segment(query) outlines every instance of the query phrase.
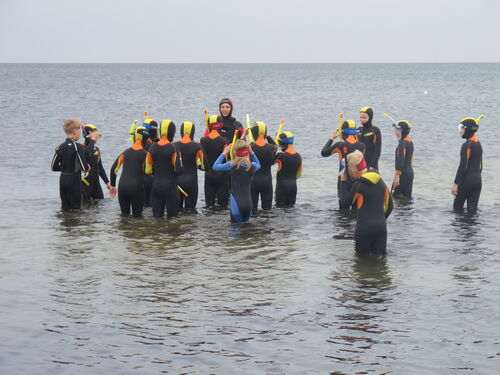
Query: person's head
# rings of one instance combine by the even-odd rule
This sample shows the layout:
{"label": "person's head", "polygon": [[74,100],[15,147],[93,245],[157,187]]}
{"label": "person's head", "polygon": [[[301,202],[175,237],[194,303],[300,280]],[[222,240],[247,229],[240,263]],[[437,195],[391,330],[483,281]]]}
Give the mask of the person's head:
{"label": "person's head", "polygon": [[278,146],[283,150],[281,151],[286,151],[289,146],[293,145],[294,141],[294,135],[290,132],[286,131],[279,134],[278,139]]}
{"label": "person's head", "polygon": [[223,120],[222,116],[212,115],[210,115],[208,119],[208,126],[209,130],[218,130],[222,129],[223,125]]}
{"label": "person's head", "polygon": [[232,117],[233,106],[233,102],[228,98],[225,98],[221,100],[219,104],[219,108],[221,116],[225,118],[229,118]]}
{"label": "person's head", "polygon": [[77,118],[72,118],[64,120],[63,129],[66,134],[68,138],[70,138],[74,140],[78,140],[80,138],[81,132],[81,120]]}
{"label": "person's head", "polygon": [[467,139],[468,139],[474,136],[474,134],[478,131],[479,127],[477,120],[471,117],[467,117],[463,119],[462,120],[458,127],[459,133],[462,138]]}
{"label": "person's head", "polygon": [[411,129],[411,125],[408,121],[404,120],[400,120],[402,121],[399,121],[395,124],[393,124],[394,130],[395,135],[397,139],[403,139],[410,133]]}
{"label": "person's head", "polygon": [[[93,133],[98,132],[98,128],[95,125],[91,124],[87,124],[83,125],[83,135],[85,139],[88,139]],[[99,138],[103,135],[100,133],[98,133],[98,136]]]}
{"label": "person's head", "polygon": [[267,135],[267,128],[264,122],[260,121],[256,121],[254,126],[250,130],[252,133],[253,138],[256,140],[260,137],[265,138]]}
{"label": "person's head", "polygon": [[186,121],[181,124],[180,131],[181,134],[180,134],[182,138],[187,137],[192,140],[194,139],[195,130],[195,126],[193,122]]}
{"label": "person's head", "polygon": [[356,124],[354,120],[347,120],[345,121],[344,121],[341,127],[341,133],[342,131],[341,138],[345,141],[350,135],[354,135],[353,136],[357,134],[357,129]]}
{"label": "person's head", "polygon": [[149,138],[149,133],[147,129],[143,126],[138,126],[133,130],[133,134],[132,139],[133,143],[137,142],[138,141],[142,143],[144,141]]}
{"label": "person's head", "polygon": [[367,106],[368,107],[363,107],[360,111],[360,120],[361,124],[365,127],[369,127],[372,126],[373,113],[373,109],[371,107]]}
{"label": "person's head", "polygon": [[146,119],[143,124],[143,127],[145,127],[148,133],[148,137],[153,141],[158,139],[158,123],[153,119]]}
{"label": "person's head", "polygon": [[176,127],[173,121],[169,120],[163,120],[161,123],[159,128],[160,138],[166,137],[171,143],[175,135]]}
{"label": "person's head", "polygon": [[237,139],[234,145],[234,158],[231,163],[238,169],[240,168],[242,163],[245,164],[245,170],[249,170],[252,165],[250,159],[250,146],[245,140]]}
{"label": "person's head", "polygon": [[357,150],[347,155],[347,160],[348,172],[350,176],[354,179],[359,179],[363,174],[367,172],[367,165],[362,152]]}

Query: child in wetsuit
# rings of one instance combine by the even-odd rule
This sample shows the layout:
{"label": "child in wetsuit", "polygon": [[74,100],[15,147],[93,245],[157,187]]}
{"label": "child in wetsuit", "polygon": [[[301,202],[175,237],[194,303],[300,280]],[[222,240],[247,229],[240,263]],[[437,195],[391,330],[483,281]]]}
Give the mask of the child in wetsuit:
{"label": "child in wetsuit", "polygon": [[235,156],[231,161],[225,162],[225,158],[230,152],[231,147],[227,145],[221,155],[218,157],[213,166],[213,171],[226,171],[230,173],[231,180],[230,209],[231,220],[235,222],[245,222],[249,220],[252,210],[251,183],[255,173],[261,167],[258,159],[247,142],[242,140],[236,140],[234,147]]}
{"label": "child in wetsuit", "polygon": [[92,153],[95,140],[99,134],[93,135],[90,139],[86,148],[80,144],[76,142],[80,137],[81,133],[81,121],[76,118],[71,118],[64,121],[63,129],[67,136],[66,140],[57,147],[51,165],[52,171],[57,171],[61,172],[59,183],[60,196],[63,210],[70,209],[77,209],[81,208],[81,171],[88,172],[90,167],[87,161],[87,153]]}
{"label": "child in wetsuit", "polygon": [[140,126],[134,129],[132,135],[133,146],[121,153],[112,165],[110,173],[111,186],[110,195],[113,196],[116,194],[116,180],[119,169],[123,164],[123,169],[118,188],[118,196],[121,212],[124,217],[130,215],[131,209],[134,216],[140,216],[143,210],[145,198],[144,175],[144,168],[146,156],[146,152],[142,145],[142,140],[148,133],[145,127]]}
{"label": "child in wetsuit", "polygon": [[370,254],[382,255],[386,254],[387,234],[386,220],[392,211],[393,207],[392,197],[386,185],[377,171],[368,171],[367,163],[360,151],[355,151],[347,156],[348,173],[355,181],[351,188],[348,188],[347,179],[347,172],[344,170],[341,175],[340,194],[340,198],[341,207],[348,207],[356,202],[357,208],[357,221],[354,238],[355,242],[355,250],[358,255]]}
{"label": "child in wetsuit", "polygon": [[475,135],[479,127],[479,119],[475,119],[471,117],[467,117],[462,120],[459,126],[459,133],[462,138],[466,139],[461,148],[460,155],[460,162],[451,191],[452,195],[455,197],[453,205],[454,210],[462,210],[466,200],[468,212],[476,212],[482,187],[482,180],[481,176],[482,168],[482,147],[479,141]]}
{"label": "child in wetsuit", "polygon": [[414,146],[412,141],[409,137],[411,126],[408,121],[403,120],[393,124],[395,135],[399,140],[399,142],[395,152],[395,176],[393,182],[393,188],[392,192],[395,198],[406,198],[410,199],[412,196],[412,192],[414,173],[412,165],[413,163],[413,158]]}
{"label": "child in wetsuit", "polygon": [[366,160],[368,168],[372,168],[378,171],[378,161],[381,154],[382,138],[380,130],[377,126],[373,125],[372,121],[374,115],[372,107],[363,107],[360,111],[360,121],[363,126],[358,128],[358,138],[365,146],[365,151],[364,156]]}
{"label": "child in wetsuit", "polygon": [[[99,180],[100,176],[110,191],[111,186],[102,162],[100,149],[94,144],[93,152],[87,153],[87,161],[90,167],[90,170],[86,177],[82,179],[82,197],[84,201],[92,199],[103,199],[104,197],[102,189]],[[101,138],[101,133],[99,133],[97,127],[91,124],[87,124],[83,126],[83,134],[85,139],[84,144],[86,148],[89,146],[90,142],[97,142],[97,138]],[[95,141],[91,140],[95,137]]]}
{"label": "child in wetsuit", "polygon": [[276,181],[275,201],[277,207],[293,207],[296,201],[297,189],[297,185],[296,180],[301,177],[302,167],[302,159],[299,153],[293,148],[294,136],[291,132],[284,132],[279,134],[278,139],[278,144],[282,151],[277,154],[274,163],[278,164],[278,168]]}
{"label": "child in wetsuit", "polygon": [[257,121],[251,130],[254,141],[251,145],[252,150],[256,155],[261,165],[261,167],[255,174],[252,184],[251,190],[253,206],[253,210],[257,210],[259,198],[259,194],[261,198],[261,205],[263,210],[268,210],[272,208],[273,190],[271,168],[276,158],[276,153],[277,149],[275,141],[271,137],[267,135],[267,128],[263,121]]}

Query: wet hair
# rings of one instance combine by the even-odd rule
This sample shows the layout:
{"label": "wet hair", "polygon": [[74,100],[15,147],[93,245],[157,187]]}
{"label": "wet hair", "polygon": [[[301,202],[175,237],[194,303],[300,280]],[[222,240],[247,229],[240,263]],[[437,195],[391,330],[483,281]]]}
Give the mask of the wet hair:
{"label": "wet hair", "polygon": [[[246,166],[245,170],[247,171],[251,169],[252,165],[249,155],[245,156],[236,156],[236,153],[234,158],[231,162],[232,166],[235,166],[237,170],[238,169],[240,168],[241,164],[246,164]],[[234,145],[234,151],[235,153],[240,150],[250,147],[248,143],[245,140],[237,139]]]}
{"label": "wet hair", "polygon": [[353,172],[358,173],[360,172],[357,167],[363,160],[364,156],[362,152],[358,150],[355,150],[355,151],[347,155],[346,160],[349,171],[355,171]]}
{"label": "wet hair", "polygon": [[80,128],[81,124],[81,120],[77,118],[69,118],[71,119],[67,119],[64,121],[63,128],[64,132],[68,135],[70,135],[76,130]]}

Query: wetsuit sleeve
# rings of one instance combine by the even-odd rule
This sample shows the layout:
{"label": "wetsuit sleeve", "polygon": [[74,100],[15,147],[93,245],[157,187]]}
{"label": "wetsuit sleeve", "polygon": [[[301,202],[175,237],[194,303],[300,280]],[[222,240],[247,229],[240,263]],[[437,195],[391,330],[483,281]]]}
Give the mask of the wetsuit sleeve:
{"label": "wetsuit sleeve", "polygon": [[51,170],[56,172],[61,171],[60,156],[59,152],[59,148],[58,146],[55,150],[54,155],[52,159],[51,166]]}
{"label": "wetsuit sleeve", "polygon": [[400,141],[396,149],[395,162],[395,174],[397,175],[401,175],[401,174],[404,169],[405,151],[405,143],[404,141]]}
{"label": "wetsuit sleeve", "polygon": [[87,145],[84,147],[85,151],[86,157],[91,157],[94,150],[95,142],[89,139]]}
{"label": "wetsuit sleeve", "polygon": [[110,183],[106,173],[102,163],[102,160],[99,153],[99,162],[98,166],[99,170],[99,174],[101,178],[104,182],[106,184]]}
{"label": "wetsuit sleeve", "polygon": [[225,160],[225,155],[223,154],[221,154],[217,159],[214,164],[212,168],[215,171],[230,171],[232,167],[232,166],[231,162],[227,162],[223,163],[223,160]]}
{"label": "wetsuit sleeve", "polygon": [[463,181],[464,176],[467,169],[468,158],[469,156],[467,150],[468,152],[468,141],[462,145],[460,153],[460,162],[456,175],[454,182],[454,183],[458,185],[459,184]]}
{"label": "wetsuit sleeve", "polygon": [[244,133],[244,128],[242,124],[238,121],[235,121],[234,124],[235,129],[238,130],[238,134],[240,134],[240,135]]}
{"label": "wetsuit sleeve", "polygon": [[116,180],[117,174],[123,162],[124,157],[123,154],[120,154],[113,164],[110,171],[110,182],[111,186],[115,186],[116,184]]}
{"label": "wetsuit sleeve", "polygon": [[174,173],[175,175],[179,175],[183,173],[184,169],[182,161],[182,155],[181,153],[176,151],[176,152],[173,153],[172,158],[172,164],[174,169]]}
{"label": "wetsuit sleeve", "polygon": [[385,218],[387,219],[390,215],[393,209],[393,203],[392,196],[389,191],[386,185],[385,189],[384,198],[384,210]]}
{"label": "wetsuit sleeve", "polygon": [[374,156],[373,158],[371,167],[375,168],[375,167],[378,163],[381,153],[382,141],[380,129],[378,127],[374,127],[375,138],[374,141],[375,146],[374,147]]}
{"label": "wetsuit sleeve", "polygon": [[358,193],[360,182],[356,180],[349,191],[349,184],[345,181],[340,181],[339,188],[339,198],[340,208],[343,209],[348,208],[354,203],[355,199],[356,193]]}
{"label": "wetsuit sleeve", "polygon": [[321,156],[325,157],[329,157],[333,152],[334,148],[333,141],[332,139],[329,139],[326,143],[321,151]]}
{"label": "wetsuit sleeve", "polygon": [[[78,154],[80,157],[79,159],[82,165],[82,169],[85,171],[87,171],[91,168],[90,167],[87,161],[87,152],[85,147],[78,143],[76,143],[77,145],[77,150]],[[93,144],[91,150],[93,151]]]}
{"label": "wetsuit sleeve", "polygon": [[148,175],[152,175],[153,173],[153,160],[151,155],[148,151],[146,156],[145,163],[145,174]]}
{"label": "wetsuit sleeve", "polygon": [[252,164],[257,172],[261,167],[261,165],[259,161],[257,156],[254,154],[252,154],[251,157]]}
{"label": "wetsuit sleeve", "polygon": [[301,177],[302,173],[302,161],[301,159],[299,167],[296,174],[296,179],[299,179]]}

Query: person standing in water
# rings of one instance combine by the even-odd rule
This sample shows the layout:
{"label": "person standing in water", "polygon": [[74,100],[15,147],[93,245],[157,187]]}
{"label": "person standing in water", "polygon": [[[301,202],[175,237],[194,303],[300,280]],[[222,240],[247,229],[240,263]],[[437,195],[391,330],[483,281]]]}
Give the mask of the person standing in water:
{"label": "person standing in water", "polygon": [[251,184],[255,173],[260,167],[260,163],[252,149],[246,141],[239,139],[234,144],[235,157],[231,161],[225,162],[225,158],[230,152],[231,146],[227,145],[224,149],[223,153],[219,156],[213,166],[213,170],[220,172],[224,171],[230,173],[231,180],[230,207],[230,214],[232,222],[245,222],[249,220],[251,215],[252,209]]}
{"label": "person standing in water", "polygon": [[[365,150],[365,145],[358,141],[356,123],[352,120],[347,120],[342,123],[340,130],[341,141],[334,143],[333,142],[339,135],[339,129],[335,129],[330,138],[322,149],[321,154],[324,157],[328,157],[336,153],[339,155],[339,172],[345,167],[346,161],[346,156],[356,150],[360,150],[363,154]],[[340,196],[339,188],[340,186],[340,175],[337,182],[337,192],[339,198]],[[351,185],[354,181],[348,175],[347,183]]]}
{"label": "person standing in water", "polygon": [[228,98],[223,98],[219,104],[219,108],[220,114],[222,118],[223,125],[220,131],[221,136],[223,136],[228,144],[232,142],[235,130],[238,130],[238,134],[243,134],[244,130],[243,125],[232,116],[233,112],[233,102]]}
{"label": "person standing in water", "polygon": [[[357,204],[357,222],[354,236],[355,246],[355,250],[358,255],[372,254],[381,255],[385,255],[386,251],[387,237],[387,229],[386,220],[392,212],[393,206],[392,197],[386,185],[377,171],[368,171],[367,163],[360,151],[357,150],[347,156],[348,172],[344,170],[341,175],[340,192],[340,198],[341,207],[348,208],[353,204]],[[347,181],[347,173],[355,180],[354,184],[349,188]]]}
{"label": "person standing in water", "polygon": [[454,210],[462,210],[466,200],[468,212],[476,212],[482,187],[482,180],[481,176],[482,168],[482,156],[483,152],[482,147],[476,135],[479,128],[478,122],[482,117],[475,119],[471,117],[466,117],[460,122],[459,129],[460,136],[466,140],[462,145],[460,153],[460,162],[453,185],[452,184],[451,193],[455,197],[453,205]]}
{"label": "person standing in water", "polygon": [[271,137],[267,135],[267,128],[264,122],[258,120],[251,129],[252,135],[255,142],[251,143],[251,147],[260,163],[261,168],[257,170],[253,179],[251,190],[253,206],[253,211],[258,209],[259,194],[261,198],[261,205],[263,210],[269,210],[272,208],[273,192],[273,187],[271,169],[276,157],[277,148],[275,142]]}
{"label": "person standing in water", "polygon": [[140,126],[132,130],[131,140],[133,141],[133,146],[127,149],[119,155],[111,167],[110,176],[111,183],[110,195],[113,196],[116,194],[116,180],[119,169],[123,164],[123,172],[120,178],[118,189],[118,198],[122,215],[126,216],[130,215],[131,208],[133,216],[141,216],[143,211],[145,195],[144,178],[144,167],[147,152],[144,149],[142,144],[143,138],[149,134],[145,127]]}
{"label": "person standing in water", "polygon": [[[103,180],[109,191],[111,186],[102,162],[100,149],[94,144],[93,151],[87,154],[87,161],[90,167],[90,170],[88,174],[82,181],[82,196],[83,200],[98,199],[103,199],[104,197],[102,189],[100,184],[99,177]],[[86,149],[89,146],[90,142],[97,142],[97,138],[100,138],[101,134],[98,131],[97,127],[91,124],[83,125],[84,145]],[[95,137],[95,141],[91,140]]]}
{"label": "person standing in water", "polygon": [[200,144],[194,141],[195,125],[191,122],[186,121],[181,124],[180,133],[182,137],[180,141],[175,142],[176,147],[182,156],[183,160],[183,171],[177,178],[179,187],[189,196],[185,197],[182,193],[180,196],[179,209],[182,210],[183,208],[193,210],[196,208],[198,196],[198,176],[197,172],[198,166],[203,164],[203,153]]}
{"label": "person standing in water", "polygon": [[172,120],[163,120],[160,125],[159,130],[160,140],[152,144],[146,156],[145,171],[146,175],[154,175],[151,193],[151,204],[154,217],[163,217],[166,209],[168,217],[172,217],[177,216],[179,208],[179,194],[177,186],[177,177],[183,170],[182,158],[172,141],[174,137],[176,128]]}
{"label": "person standing in water", "polygon": [[276,181],[275,201],[277,207],[292,207],[295,205],[297,192],[297,179],[301,177],[302,169],[302,159],[300,154],[295,150],[293,145],[294,141],[294,136],[290,131],[279,133],[278,140],[278,144],[282,151],[277,154],[275,162],[278,166]]}
{"label": "person standing in water", "polygon": [[80,209],[82,200],[81,191],[81,172],[89,172],[89,165],[87,162],[87,155],[93,152],[94,143],[98,136],[97,132],[90,137],[86,148],[77,142],[81,134],[81,120],[73,117],[64,121],[63,129],[66,134],[66,139],[55,150],[51,165],[52,171],[60,172],[59,189],[62,207],[63,210],[72,209]]}
{"label": "person standing in water", "polygon": [[393,182],[393,190],[392,192],[395,198],[407,198],[411,200],[414,175],[412,164],[413,164],[414,146],[412,140],[408,137],[411,130],[410,122],[403,120],[393,124],[395,135],[399,142],[395,152],[395,174]]}
{"label": "person standing in water", "polygon": [[370,107],[363,107],[360,111],[360,121],[363,126],[358,128],[359,135],[359,139],[365,146],[365,159],[367,163],[368,169],[372,168],[378,171],[378,162],[381,152],[382,139],[380,129],[372,124],[373,116],[373,109]]}
{"label": "person standing in water", "polygon": [[202,168],[205,172],[204,186],[206,207],[211,207],[215,206],[216,197],[219,206],[226,207],[229,199],[229,176],[227,171],[217,171],[212,168],[218,157],[223,151],[228,142],[221,136],[219,132],[223,125],[222,116],[210,115],[208,119],[208,127],[210,132],[208,136],[200,138],[200,143],[203,153],[203,159]]}

